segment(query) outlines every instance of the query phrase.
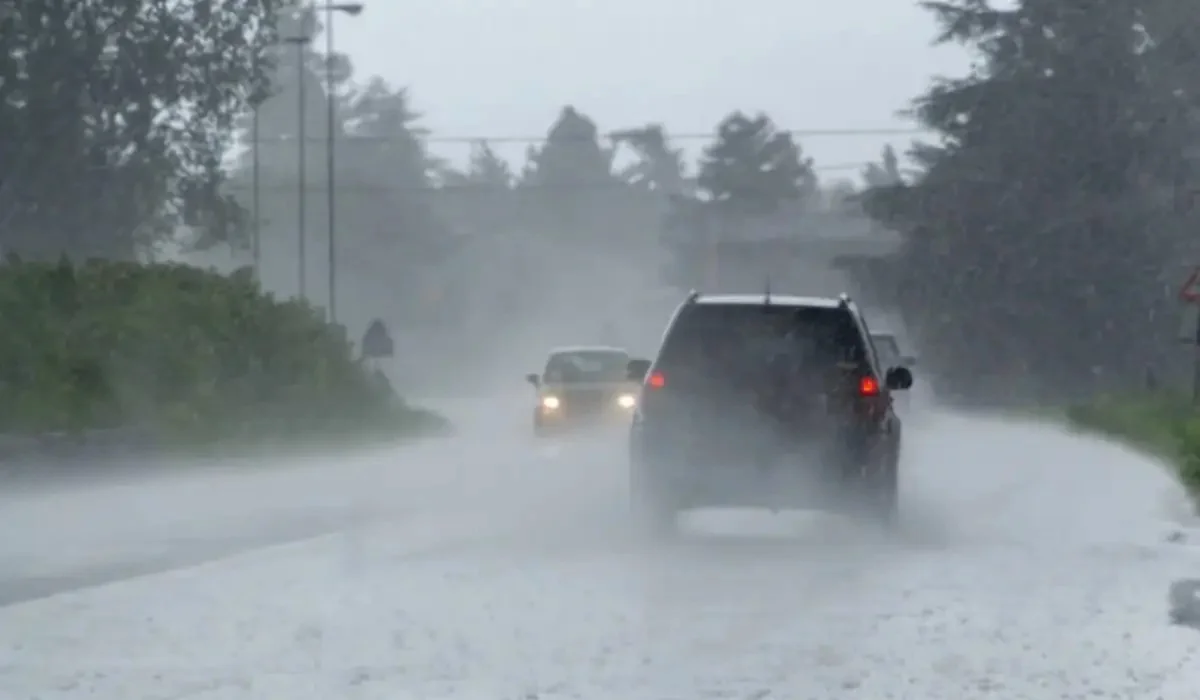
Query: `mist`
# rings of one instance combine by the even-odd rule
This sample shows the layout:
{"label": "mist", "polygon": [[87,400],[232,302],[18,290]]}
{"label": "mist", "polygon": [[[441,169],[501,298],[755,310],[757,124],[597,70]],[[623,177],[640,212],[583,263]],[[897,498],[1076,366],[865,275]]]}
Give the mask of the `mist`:
{"label": "mist", "polygon": [[[1200,684],[1196,630],[1169,623],[1165,592],[1195,572],[1196,510],[1173,464],[1067,424],[1071,406],[1146,394],[1150,369],[1169,387],[1182,383],[1195,348],[1179,346],[1175,282],[1195,255],[1195,167],[1197,14],[1189,3],[1110,3],[1081,14],[1065,3],[1019,2],[987,12],[964,0],[933,8],[922,33],[896,28],[923,14],[862,1],[814,19],[810,8],[656,5],[634,18],[616,4],[457,5],[439,34],[432,9],[377,3],[357,15],[332,56],[321,54],[325,15],[285,11],[276,31],[222,29],[269,26],[271,3],[216,3],[197,40],[152,12],[127,44],[181,57],[171,64],[122,48],[101,62],[83,51],[105,32],[101,5],[78,16],[78,41],[41,41],[54,8],[24,2],[30,22],[0,22],[11,59],[0,75],[0,245],[33,260],[128,260],[187,231],[196,245],[158,247],[156,257],[226,274],[252,266],[262,290],[279,299],[304,299],[359,347],[368,324],[381,319],[395,342],[394,356],[368,359],[391,383],[388,405],[423,407],[447,419],[452,431],[303,442],[184,458],[166,449],[96,458],[85,448],[68,464],[37,457],[0,464],[0,686],[12,697],[44,700],[398,698],[585,700],[686,698],[1047,696],[1185,697]],[[811,509],[681,508],[669,538],[651,536],[639,521],[629,420],[551,435],[533,424],[540,397],[525,381],[557,346],[612,345],[654,359],[674,311],[690,292],[854,297],[872,330],[897,333],[903,352],[919,357],[908,397],[861,389],[854,401],[896,398],[884,438],[898,444],[898,510],[876,519],[819,500]],[[19,359],[45,334],[51,360],[99,339],[73,315],[88,299],[39,318],[14,304],[7,352]],[[919,48],[939,31],[955,53],[959,81],[907,82],[947,66]],[[161,311],[119,328],[170,327],[180,356],[198,319]],[[729,485],[764,465],[736,451],[755,436],[731,418]],[[271,347],[279,356],[331,329],[307,316],[302,331]],[[167,104],[175,120],[139,130],[142,104]],[[50,389],[35,404],[59,420]],[[788,468],[819,460],[790,454],[777,460]],[[100,370],[144,361],[101,357]]]}

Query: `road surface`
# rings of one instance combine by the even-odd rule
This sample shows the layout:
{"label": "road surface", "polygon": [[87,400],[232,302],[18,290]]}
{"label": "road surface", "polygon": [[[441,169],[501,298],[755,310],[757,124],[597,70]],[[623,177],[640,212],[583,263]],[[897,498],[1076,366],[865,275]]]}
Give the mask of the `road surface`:
{"label": "road surface", "polygon": [[[1191,697],[1200,686],[1200,632],[1167,624],[1165,601],[1171,580],[1200,573],[1200,560],[1188,544],[1166,543],[1167,532],[1182,528],[1182,499],[1160,468],[1120,447],[1029,424],[939,415],[909,426],[903,531],[891,536],[830,518],[729,513],[699,513],[688,526],[697,536],[669,549],[645,548],[627,527],[620,444],[604,439],[554,446],[533,445],[520,425],[496,426],[477,416],[461,440],[330,464],[290,467],[252,477],[214,476],[4,503],[0,571],[9,584],[9,604],[0,609],[0,686],[6,699],[177,700],[309,699],[412,700],[787,698],[1121,698],[1125,700]],[[35,594],[82,585],[100,563],[161,557],[211,542],[260,544],[291,529],[294,537],[330,533],[197,566],[36,598]]]}

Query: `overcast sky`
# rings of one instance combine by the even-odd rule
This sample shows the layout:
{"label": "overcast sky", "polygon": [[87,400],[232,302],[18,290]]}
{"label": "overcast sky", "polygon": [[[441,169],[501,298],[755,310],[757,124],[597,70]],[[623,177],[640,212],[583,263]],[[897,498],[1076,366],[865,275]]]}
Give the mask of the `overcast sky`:
{"label": "overcast sky", "polygon": [[[337,48],[352,55],[358,78],[379,74],[393,84],[409,86],[426,125],[441,137],[514,137],[543,135],[562,106],[570,103],[595,119],[602,130],[659,121],[677,134],[708,133],[722,116],[735,109],[768,112],[782,128],[794,129],[894,129],[912,126],[895,114],[937,74],[958,75],[966,68],[961,50],[930,47],[935,28],[930,16],[908,0],[367,0],[368,8],[359,18],[337,17]],[[821,168],[872,160],[886,142],[905,148],[912,136],[803,137],[801,143]],[[438,151],[456,159],[466,153],[466,145],[438,144]],[[821,173],[826,178],[855,174],[855,168]],[[505,152],[518,157],[524,146],[514,146]]]}

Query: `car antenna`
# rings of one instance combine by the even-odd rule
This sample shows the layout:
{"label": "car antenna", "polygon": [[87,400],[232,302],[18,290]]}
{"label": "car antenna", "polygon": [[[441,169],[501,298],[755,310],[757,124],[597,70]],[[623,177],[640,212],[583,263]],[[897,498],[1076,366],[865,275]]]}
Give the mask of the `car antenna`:
{"label": "car antenna", "polygon": [[765,278],[764,301],[764,305],[769,305],[771,302],[771,289],[770,278],[768,274]]}

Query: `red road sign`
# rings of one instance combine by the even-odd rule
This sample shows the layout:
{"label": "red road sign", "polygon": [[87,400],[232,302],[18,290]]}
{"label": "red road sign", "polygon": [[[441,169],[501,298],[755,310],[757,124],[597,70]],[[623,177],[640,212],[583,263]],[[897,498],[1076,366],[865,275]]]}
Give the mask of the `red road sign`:
{"label": "red road sign", "polygon": [[1196,267],[1179,290],[1179,299],[1184,302],[1195,303],[1200,302],[1200,267]]}

